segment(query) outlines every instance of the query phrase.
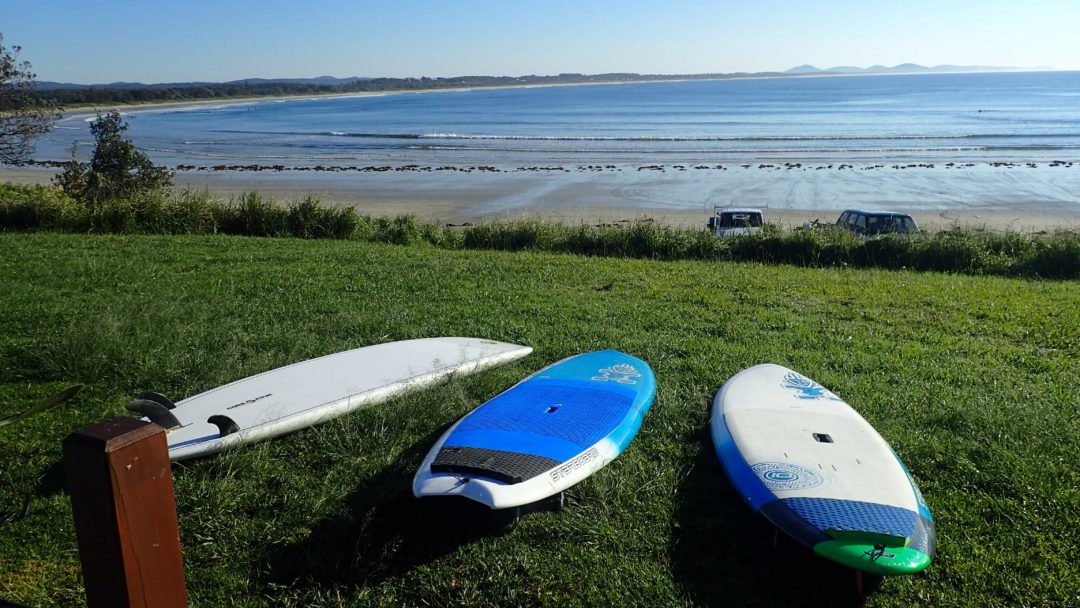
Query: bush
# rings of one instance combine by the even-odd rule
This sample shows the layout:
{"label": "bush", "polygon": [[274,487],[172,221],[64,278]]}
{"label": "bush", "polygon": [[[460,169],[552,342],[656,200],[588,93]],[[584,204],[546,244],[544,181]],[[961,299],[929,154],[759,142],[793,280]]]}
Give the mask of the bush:
{"label": "bush", "polygon": [[329,207],[310,196],[283,207],[253,191],[222,204],[204,191],[186,190],[174,195],[158,189],[86,205],[74,201],[68,193],[46,186],[0,185],[0,231],[50,230],[76,232],[182,234],[222,233],[235,235],[349,239],[405,245],[422,243],[448,249],[536,250],[591,256],[761,262],[816,267],[854,266],[1064,279],[1080,279],[1080,235],[1065,233],[1044,237],[953,230],[933,235],[890,235],[865,242],[849,232],[833,229],[783,231],[773,225],[757,234],[720,239],[705,231],[675,228],[644,221],[612,226],[567,225],[535,221],[484,224],[456,230],[440,225],[419,223],[415,216],[371,217],[358,215],[353,207]]}
{"label": "bush", "polygon": [[372,219],[373,234],[372,241],[402,245],[406,245],[421,242],[423,233],[414,215],[408,214],[396,216],[391,218],[383,217]]}
{"label": "bush", "polygon": [[219,205],[206,190],[200,191],[185,189],[176,196],[171,202],[171,216],[169,224],[169,232],[175,234],[189,233],[198,234],[214,233],[218,231],[216,209]]}
{"label": "bush", "polygon": [[131,142],[123,138],[122,134],[128,127],[118,112],[114,111],[104,115],[99,114],[90,127],[95,140],[95,148],[89,165],[74,159],[67,164],[62,172],[54,178],[54,183],[74,198],[88,204],[96,204],[143,195],[147,193],[164,191],[171,187],[173,172],[165,168],[154,165],[148,157],[137,150]]}
{"label": "bush", "polygon": [[1080,236],[1068,233],[1061,233],[1048,238],[1035,240],[1032,246],[1024,254],[1018,265],[1021,275],[1060,279],[1073,279],[1080,278]]}
{"label": "bush", "polygon": [[335,208],[322,206],[318,199],[308,195],[303,200],[293,203],[288,210],[286,216],[289,233],[293,236],[304,238],[336,238],[340,239],[349,238],[356,230],[358,222],[358,216],[352,207]]}
{"label": "bush", "polygon": [[236,199],[231,200],[228,204],[217,209],[217,224],[221,232],[227,234],[257,236],[284,236],[288,234],[287,212],[256,192],[249,192],[241,195]]}
{"label": "bush", "polygon": [[0,230],[9,231],[58,231],[67,230],[78,213],[73,200],[63,192],[57,189],[44,186],[0,185]]}

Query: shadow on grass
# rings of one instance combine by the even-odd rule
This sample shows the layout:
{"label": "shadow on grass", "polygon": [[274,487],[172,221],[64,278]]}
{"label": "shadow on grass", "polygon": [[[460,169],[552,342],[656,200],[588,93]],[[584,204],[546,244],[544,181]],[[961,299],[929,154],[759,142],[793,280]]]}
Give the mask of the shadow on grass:
{"label": "shadow on grass", "polygon": [[[696,604],[704,606],[803,606],[826,607],[858,606],[860,602],[854,571],[822,559],[775,529],[770,523],[749,508],[731,486],[715,454],[707,429],[703,429],[691,439],[700,447],[691,470],[680,485],[672,550],[675,578]],[[867,576],[864,584],[873,589],[879,581]]]}
{"label": "shadow on grass", "polygon": [[42,473],[40,477],[34,493],[37,498],[47,498],[61,492],[65,492],[67,487],[66,468],[63,460],[59,460],[50,464]]}
{"label": "shadow on grass", "polygon": [[395,462],[361,484],[346,498],[348,516],[322,523],[302,542],[283,547],[271,557],[268,576],[272,582],[297,587],[373,586],[435,560],[481,538],[501,534],[514,518],[514,510],[493,511],[474,501],[458,498],[415,498],[410,490],[417,465],[443,431],[442,429],[407,449]]}
{"label": "shadow on grass", "polygon": [[[37,469],[12,469],[0,471],[0,526],[17,522],[22,519],[34,510],[36,501],[47,498],[64,490],[66,485],[65,470],[62,460],[48,465],[44,471],[35,477],[34,473]],[[14,470],[14,474],[8,474]]]}

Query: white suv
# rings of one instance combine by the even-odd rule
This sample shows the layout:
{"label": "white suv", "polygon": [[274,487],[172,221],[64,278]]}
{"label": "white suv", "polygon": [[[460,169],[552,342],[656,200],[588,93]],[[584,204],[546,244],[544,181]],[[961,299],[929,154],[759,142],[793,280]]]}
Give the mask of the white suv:
{"label": "white suv", "polygon": [[764,223],[763,213],[760,209],[744,208],[728,208],[718,211],[714,209],[714,216],[709,219],[708,227],[716,236],[721,238],[752,234],[760,232]]}

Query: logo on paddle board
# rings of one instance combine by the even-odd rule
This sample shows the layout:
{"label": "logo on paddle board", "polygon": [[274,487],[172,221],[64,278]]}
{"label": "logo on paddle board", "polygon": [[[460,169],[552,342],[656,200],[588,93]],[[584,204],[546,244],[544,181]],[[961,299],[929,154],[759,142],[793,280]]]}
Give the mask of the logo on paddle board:
{"label": "logo on paddle board", "polygon": [[784,378],[783,387],[789,389],[797,391],[795,397],[801,400],[815,400],[824,399],[834,401],[842,401],[842,400],[816,382],[797,373],[793,372],[789,372]]}
{"label": "logo on paddle board", "polygon": [[226,409],[232,409],[246,405],[248,405],[271,396],[273,394],[267,394],[260,396],[249,399],[243,402],[232,405],[227,407]]}
{"label": "logo on paddle board", "polygon": [[597,381],[610,381],[622,384],[636,384],[641,375],[631,364],[615,364],[610,367],[598,370],[599,376],[595,376],[590,379]]}
{"label": "logo on paddle board", "polygon": [[863,554],[869,558],[872,563],[883,557],[889,559],[897,557],[894,553],[886,553],[885,545],[875,545],[873,549],[869,551],[865,551]]}
{"label": "logo on paddle board", "polygon": [[599,457],[599,452],[594,446],[584,453],[563,465],[551,471],[550,476],[553,482],[556,482],[577,470],[583,466]]}
{"label": "logo on paddle board", "polygon": [[825,482],[825,478],[819,473],[804,467],[788,463],[763,462],[752,465],[751,468],[762,481],[768,489],[772,491],[806,489],[820,486]]}

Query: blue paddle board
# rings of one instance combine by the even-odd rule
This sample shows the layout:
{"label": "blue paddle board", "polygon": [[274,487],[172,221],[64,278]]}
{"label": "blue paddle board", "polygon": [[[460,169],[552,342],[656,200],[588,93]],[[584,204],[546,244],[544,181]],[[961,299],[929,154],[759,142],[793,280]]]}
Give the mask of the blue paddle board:
{"label": "blue paddle board", "polygon": [[656,381],[652,369],[643,361],[618,351],[608,350],[574,356],[546,367],[472,411],[444,433],[425,458],[414,478],[413,491],[417,497],[442,496],[464,496],[494,509],[517,507],[550,497],[583,480],[617,457],[632,441],[655,397]]}
{"label": "blue paddle board", "polygon": [[733,376],[715,396],[710,427],[716,451],[736,491],[752,507],[781,530],[823,557],[858,570],[881,575],[913,574],[929,566],[935,546],[935,523],[922,495],[905,465],[875,429],[849,405],[818,383],[796,372],[778,365],[766,364],[749,368]]}

